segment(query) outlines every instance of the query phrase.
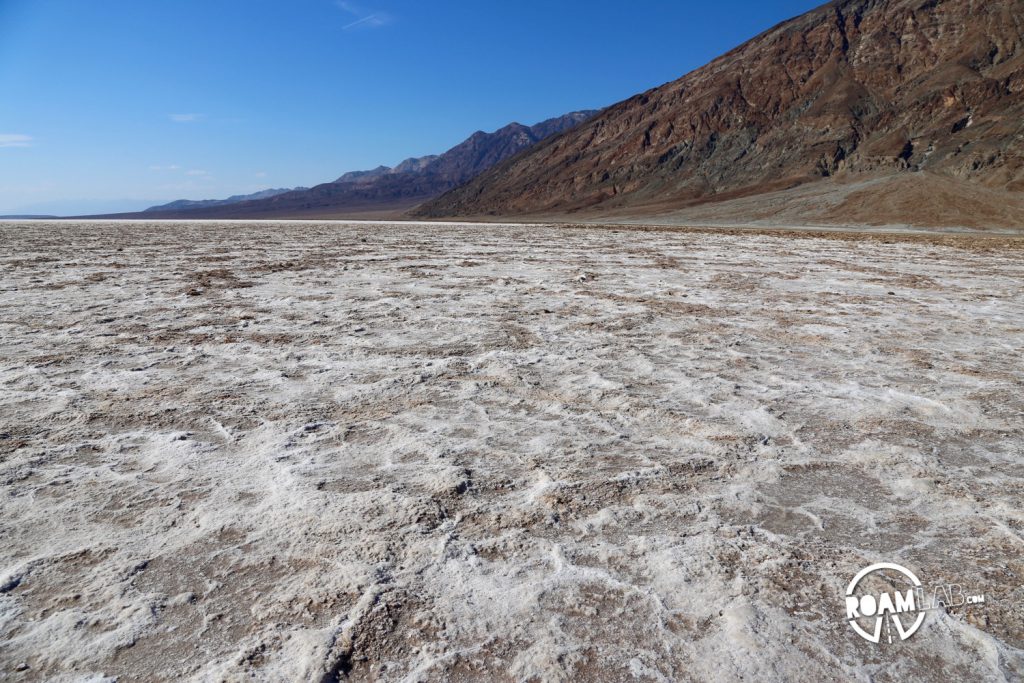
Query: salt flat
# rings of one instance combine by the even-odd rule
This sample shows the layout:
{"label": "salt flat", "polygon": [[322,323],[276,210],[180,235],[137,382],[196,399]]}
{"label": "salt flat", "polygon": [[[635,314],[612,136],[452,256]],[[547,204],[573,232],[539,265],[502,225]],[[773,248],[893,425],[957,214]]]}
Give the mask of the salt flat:
{"label": "salt flat", "polygon": [[[940,242],[502,225],[33,223],[0,225],[0,677],[9,680],[475,680],[1019,680],[1024,674],[1024,251],[1009,242],[975,248]],[[845,585],[863,566],[882,561],[903,563],[929,582],[955,583],[987,596],[985,606],[931,612],[920,632],[906,642],[871,644],[856,636],[843,618]]]}

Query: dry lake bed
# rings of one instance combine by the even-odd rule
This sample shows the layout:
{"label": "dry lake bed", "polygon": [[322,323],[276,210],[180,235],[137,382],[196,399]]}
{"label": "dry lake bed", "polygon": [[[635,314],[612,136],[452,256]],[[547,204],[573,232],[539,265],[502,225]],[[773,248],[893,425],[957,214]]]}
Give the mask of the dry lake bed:
{"label": "dry lake bed", "polygon": [[[337,681],[1022,680],[1024,666],[1024,250],[1013,240],[866,238],[501,225],[33,223],[0,225],[0,679],[14,681]],[[870,643],[846,621],[846,586],[862,567],[898,562],[929,586],[956,584],[986,603],[932,610],[911,639]]]}

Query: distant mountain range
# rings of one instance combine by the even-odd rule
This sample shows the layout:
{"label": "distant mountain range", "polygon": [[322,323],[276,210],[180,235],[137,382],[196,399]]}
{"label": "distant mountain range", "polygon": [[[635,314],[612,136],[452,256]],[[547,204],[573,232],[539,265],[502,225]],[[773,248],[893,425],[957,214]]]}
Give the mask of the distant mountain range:
{"label": "distant mountain range", "polygon": [[829,3],[768,31],[680,79],[618,103],[574,130],[540,144],[416,210],[413,215],[429,217],[508,216],[606,218],[659,217],[673,219],[790,220],[808,223],[881,223],[1021,227],[1024,220],[1024,4],[1020,0],[843,0]]}
{"label": "distant mountain range", "polygon": [[188,210],[230,205],[246,201],[269,198],[289,192],[305,190],[309,188],[297,187],[299,188],[268,189],[245,195],[236,195],[220,200],[187,200],[183,199],[145,209],[145,212],[162,212]]}
{"label": "distant mountain range", "polygon": [[520,218],[682,223],[887,224],[1022,229],[1024,218],[1024,0],[836,0],[772,28],[684,77],[601,110],[576,112],[529,127],[514,123],[492,133],[479,132],[441,155],[408,159],[397,166],[350,172],[317,187],[204,202],[178,201],[137,215],[146,218]]}
{"label": "distant mountain range", "polygon": [[482,172],[553,135],[571,129],[595,115],[597,111],[579,111],[545,121],[533,126],[512,123],[492,133],[476,132],[466,140],[442,154],[407,159],[393,168],[382,166],[371,170],[348,172],[331,182],[312,187],[289,190],[270,190],[254,195],[232,197],[224,200],[178,201],[148,209],[140,214],[124,214],[119,217],[166,218],[315,218],[395,216],[425,201],[436,197],[471,180]]}

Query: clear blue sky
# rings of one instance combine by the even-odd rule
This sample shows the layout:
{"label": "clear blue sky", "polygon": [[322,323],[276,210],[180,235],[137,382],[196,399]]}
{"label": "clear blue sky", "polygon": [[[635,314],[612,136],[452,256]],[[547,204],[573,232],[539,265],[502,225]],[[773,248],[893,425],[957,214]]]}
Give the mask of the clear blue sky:
{"label": "clear blue sky", "polygon": [[214,198],[266,188],[318,184],[350,170],[395,164],[405,158],[444,151],[478,129],[492,130],[513,121],[529,124],[573,110],[602,107],[678,77],[775,24],[820,4],[822,0],[613,1],[593,0],[460,1],[352,0],[0,0],[0,212],[68,213],[133,209],[174,198]]}

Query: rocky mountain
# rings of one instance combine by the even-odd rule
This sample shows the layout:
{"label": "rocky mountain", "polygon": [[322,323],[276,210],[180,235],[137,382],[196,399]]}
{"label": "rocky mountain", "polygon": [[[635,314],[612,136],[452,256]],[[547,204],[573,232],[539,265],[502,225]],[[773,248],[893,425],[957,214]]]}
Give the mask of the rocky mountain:
{"label": "rocky mountain", "polygon": [[[886,198],[885,222],[918,222],[918,210],[933,207],[928,221],[956,225],[990,221],[990,216],[949,218],[935,206],[963,204],[958,197],[982,207],[1000,196],[1019,207],[1024,179],[1024,0],[837,0],[773,28],[680,79],[621,102],[568,133],[538,145],[418,209],[420,216],[553,215],[647,216],[800,188],[801,194],[776,199],[796,218],[819,211],[816,187],[835,194],[837,205],[856,195],[861,220],[871,221],[874,198]],[[993,224],[1021,222],[1013,211]]]}
{"label": "rocky mountain", "polygon": [[246,201],[268,198],[289,192],[308,189],[309,188],[294,188],[269,189],[246,195],[236,195],[220,200],[192,200],[180,199],[169,203],[148,208],[143,212],[160,212],[186,210],[198,209],[235,204]]}
{"label": "rocky mountain", "polygon": [[575,112],[530,126],[513,123],[492,133],[478,131],[463,142],[440,155],[408,159],[394,168],[383,166],[371,170],[346,173],[334,181],[310,188],[280,193],[270,197],[249,199],[244,201],[165,209],[159,212],[147,213],[147,217],[231,218],[336,217],[361,217],[395,215],[467,182],[489,168],[553,135],[571,129],[595,115],[594,111]]}
{"label": "rocky mountain", "polygon": [[368,183],[392,171],[390,167],[382,165],[374,169],[363,171],[354,171],[345,173],[333,182],[340,183]]}

